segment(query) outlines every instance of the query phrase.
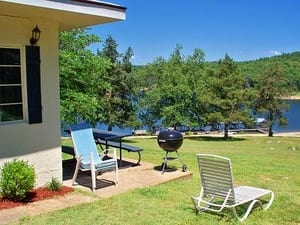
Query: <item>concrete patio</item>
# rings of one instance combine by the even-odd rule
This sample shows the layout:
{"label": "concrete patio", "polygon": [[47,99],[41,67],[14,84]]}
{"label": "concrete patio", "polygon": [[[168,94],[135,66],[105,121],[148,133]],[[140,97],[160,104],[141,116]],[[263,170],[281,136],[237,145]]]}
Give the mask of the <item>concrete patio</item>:
{"label": "concrete patio", "polygon": [[[111,181],[114,181],[115,177],[114,172],[107,172],[97,177],[97,185],[95,193],[92,195],[91,186],[91,180],[90,173],[79,173],[76,186],[73,186],[75,189],[79,189],[85,191],[90,194],[78,192],[71,193],[64,196],[40,201],[10,209],[1,210],[0,217],[0,224],[8,224],[16,222],[23,217],[28,216],[34,216],[76,205],[90,202],[120,194],[134,189],[148,187],[180,179],[190,179],[194,175],[190,171],[182,172],[180,168],[176,169],[167,169],[162,175],[161,170],[161,165],[156,165],[142,161],[140,166],[134,166],[136,161],[128,159],[125,159],[122,166],[119,170],[119,183],[116,187]],[[63,161],[63,184],[66,186],[71,186],[71,181],[75,166],[75,159]]]}

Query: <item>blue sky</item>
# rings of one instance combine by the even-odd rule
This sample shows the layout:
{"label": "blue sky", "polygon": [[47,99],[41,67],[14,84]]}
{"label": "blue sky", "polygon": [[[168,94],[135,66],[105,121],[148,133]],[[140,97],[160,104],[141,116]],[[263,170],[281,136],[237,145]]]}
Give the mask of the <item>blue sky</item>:
{"label": "blue sky", "polygon": [[223,58],[226,53],[236,61],[252,60],[300,50],[300,0],[294,0],[187,0],[183,1],[175,0],[154,0],[150,1],[142,0],[109,0],[109,2],[121,5],[127,7],[126,20],[97,26],[93,26],[91,32],[98,35],[104,41],[110,33],[119,45],[117,50],[123,54],[129,46],[134,50],[134,56],[131,62],[135,65],[142,65],[153,62],[156,57],[162,57],[167,59],[174,50],[177,44],[183,47],[181,53],[186,56],[191,55],[196,47],[204,51],[206,61],[215,61]]}

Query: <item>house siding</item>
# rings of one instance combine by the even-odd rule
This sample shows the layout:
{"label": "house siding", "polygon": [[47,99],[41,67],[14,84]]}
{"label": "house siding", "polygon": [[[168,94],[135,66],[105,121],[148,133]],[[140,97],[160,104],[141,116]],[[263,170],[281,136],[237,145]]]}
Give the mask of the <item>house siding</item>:
{"label": "house siding", "polygon": [[62,181],[62,162],[61,153],[60,130],[59,99],[59,80],[58,47],[58,24],[39,19],[38,21],[23,18],[0,16],[0,29],[2,30],[0,38],[0,45],[10,47],[22,47],[25,52],[25,46],[29,44],[29,40],[31,36],[31,31],[37,23],[42,32],[39,43],[41,60],[40,68],[41,70],[41,86],[42,114],[43,122],[36,124],[30,124],[26,121],[19,122],[8,124],[0,124],[0,168],[7,161],[15,159],[21,159],[26,160],[34,166],[36,173],[36,186],[40,186],[44,185],[54,177]]}
{"label": "house siding", "polygon": [[[34,166],[36,173],[36,186],[42,186],[49,182],[52,178],[56,178],[62,182],[62,166],[60,116],[59,77],[58,48],[58,32],[74,28],[83,27],[99,24],[108,23],[121,20],[125,20],[125,15],[126,8],[106,3],[100,4],[96,4],[92,1],[52,1],[26,0],[22,1],[12,0],[4,0],[0,2],[0,30],[1,28],[0,43],[0,47],[14,47],[22,49],[23,65],[26,65],[25,58],[25,46],[29,44],[32,30],[37,24],[41,31],[41,37],[37,44],[40,48],[40,77],[41,95],[42,123],[37,123],[29,124],[28,119],[28,108],[24,111],[25,121],[2,124],[0,124],[0,168],[6,162],[15,159],[21,159],[26,160]],[[23,103],[27,106],[27,91],[24,90]],[[26,86],[26,76],[22,81]],[[26,73],[26,68],[23,68],[23,73]]]}

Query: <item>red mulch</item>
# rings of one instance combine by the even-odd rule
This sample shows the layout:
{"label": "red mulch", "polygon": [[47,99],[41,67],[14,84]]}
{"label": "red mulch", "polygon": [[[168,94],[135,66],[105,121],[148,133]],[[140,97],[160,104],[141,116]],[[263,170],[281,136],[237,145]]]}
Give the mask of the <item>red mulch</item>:
{"label": "red mulch", "polygon": [[38,201],[43,200],[48,198],[52,198],[58,196],[62,196],[66,194],[74,191],[74,189],[70,187],[64,186],[63,186],[57,191],[52,191],[47,188],[48,187],[43,187],[37,188],[29,192],[27,196],[23,201],[19,202],[13,201],[3,198],[0,197],[0,210],[5,209],[13,208],[19,206],[24,205],[29,203]]}

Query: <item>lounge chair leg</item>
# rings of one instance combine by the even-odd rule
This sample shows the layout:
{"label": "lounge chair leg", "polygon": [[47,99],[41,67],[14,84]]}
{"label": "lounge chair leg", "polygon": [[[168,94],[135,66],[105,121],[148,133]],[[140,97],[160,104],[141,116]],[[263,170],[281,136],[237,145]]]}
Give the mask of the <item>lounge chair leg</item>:
{"label": "lounge chair leg", "polygon": [[274,195],[275,197],[273,190],[270,194],[270,199],[267,204],[267,205],[261,207],[265,210],[267,210],[272,204],[274,199]]}
{"label": "lounge chair leg", "polygon": [[115,171],[116,181],[116,185],[118,185],[119,181],[118,170],[118,166],[116,166]]}
{"label": "lounge chair leg", "polygon": [[248,208],[244,215],[241,217],[238,216],[236,211],[235,208],[232,208],[233,213],[238,220],[240,221],[244,221],[248,216],[252,210],[252,209],[257,202],[261,208],[265,210],[267,210],[271,205],[274,199],[274,192],[271,192],[270,195],[271,195],[270,200],[269,200],[267,205],[264,207],[262,203],[259,199],[253,200],[248,207]]}
{"label": "lounge chair leg", "polygon": [[261,201],[259,200],[253,200],[248,207],[248,208],[244,215],[241,217],[238,216],[235,208],[232,208],[233,213],[236,218],[240,221],[244,221],[247,218],[251,211],[254,205],[257,203],[262,207]]}
{"label": "lounge chair leg", "polygon": [[91,169],[92,185],[92,191],[95,192],[96,186],[96,174],[94,162],[93,158],[93,154],[91,151]]}
{"label": "lounge chair leg", "polygon": [[77,160],[75,169],[74,174],[72,180],[72,184],[73,186],[75,182],[78,174],[79,168],[79,164],[80,164],[79,160]]}
{"label": "lounge chair leg", "polygon": [[197,201],[196,197],[192,196],[191,195],[191,199],[195,210],[196,215],[197,214],[199,213],[199,210],[196,204],[196,199]]}

